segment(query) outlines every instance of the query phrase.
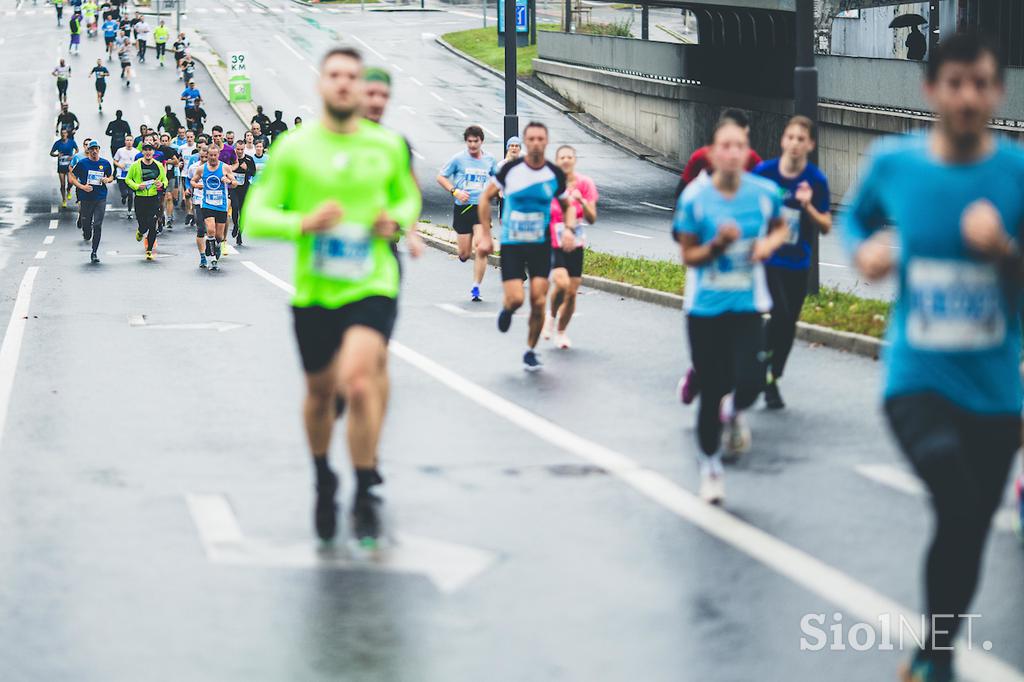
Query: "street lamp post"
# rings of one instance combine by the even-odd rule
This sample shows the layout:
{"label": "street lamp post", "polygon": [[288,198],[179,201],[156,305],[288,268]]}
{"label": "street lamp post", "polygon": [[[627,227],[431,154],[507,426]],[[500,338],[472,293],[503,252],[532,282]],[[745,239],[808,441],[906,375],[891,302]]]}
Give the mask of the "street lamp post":
{"label": "street lamp post", "polygon": [[517,43],[516,0],[504,0],[505,94],[504,137],[505,141],[518,134],[517,95]]}
{"label": "street lamp post", "polygon": [[[818,77],[814,55],[814,0],[796,0],[796,63],[794,73],[794,100],[796,113],[807,117],[817,124],[818,86]],[[820,286],[819,249],[819,239],[818,230],[813,230],[811,265],[809,273],[809,293],[817,294]],[[816,163],[816,151],[811,159]]]}

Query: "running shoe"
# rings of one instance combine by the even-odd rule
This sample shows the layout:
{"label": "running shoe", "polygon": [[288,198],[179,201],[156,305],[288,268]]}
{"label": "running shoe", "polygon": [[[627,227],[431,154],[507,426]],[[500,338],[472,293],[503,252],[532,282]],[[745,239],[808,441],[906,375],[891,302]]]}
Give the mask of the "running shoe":
{"label": "running shoe", "polygon": [[375,549],[382,535],[380,507],[382,503],[381,498],[369,492],[357,495],[354,501],[351,514],[352,533],[353,537],[362,548]]}
{"label": "running shoe", "polygon": [[559,349],[567,350],[571,348],[571,342],[569,338],[565,332],[559,332],[556,340],[556,344]]}
{"label": "running shoe", "polygon": [[232,238],[237,237],[238,233],[238,227],[235,225],[233,225],[231,231],[231,236]]}
{"label": "running shoe", "polygon": [[951,662],[938,662],[919,657],[910,663],[903,666],[900,672],[900,682],[955,682],[952,664]]}
{"label": "running shoe", "polygon": [[552,337],[554,326],[554,318],[550,314],[546,312],[544,324],[542,330],[542,338],[549,341]]}
{"label": "running shoe", "polygon": [[243,243],[241,234],[239,233],[236,238],[236,246],[241,246]]}
{"label": "running shoe", "polygon": [[83,241],[87,241],[91,240],[92,235],[91,231],[87,232],[83,229]]}
{"label": "running shoe", "polygon": [[765,404],[768,409],[777,410],[785,408],[785,404],[781,396],[778,386],[778,382],[772,377],[765,386],[764,394]]}
{"label": "running shoe", "polygon": [[482,301],[480,294],[480,290],[478,286],[473,286],[471,289],[471,302],[478,302]]}
{"label": "running shoe", "polygon": [[97,255],[96,252],[92,252],[90,258],[91,263],[95,264],[100,263],[100,260]]}
{"label": "running shoe", "polygon": [[141,242],[143,238],[143,236],[141,232],[137,230],[135,237],[137,242]]}
{"label": "running shoe", "polygon": [[202,269],[206,269],[208,266],[207,260],[205,254],[201,254],[200,259],[199,267]]}
{"label": "running shoe", "polygon": [[339,486],[338,476],[331,471],[327,478],[316,486],[316,499],[314,509],[314,524],[318,537],[325,542],[333,539],[336,533],[337,525],[337,506],[334,499]]}
{"label": "running shoe", "polygon": [[534,372],[538,371],[542,368],[542,364],[539,359],[535,351],[529,350],[524,353],[523,362],[524,370],[528,372]]}
{"label": "running shoe", "polygon": [[130,209],[126,214],[126,219],[131,220],[135,217]]}
{"label": "running shoe", "polygon": [[67,206],[67,200],[62,198],[61,208],[66,208]]}
{"label": "running shoe", "polygon": [[685,405],[689,405],[695,400],[699,393],[699,387],[697,383],[697,376],[694,368],[691,367],[683,378],[680,379],[677,385],[677,392],[681,402]]}
{"label": "running shoe", "polygon": [[503,332],[507,332],[511,324],[513,315],[513,311],[508,310],[503,308],[500,312],[498,318],[497,323],[499,331]]}
{"label": "running shoe", "polygon": [[724,477],[724,471],[719,457],[709,458],[703,456],[700,465],[700,479],[699,496],[704,502],[714,505],[720,505],[724,503],[725,496]]}
{"label": "running shoe", "polygon": [[733,459],[746,452],[750,449],[752,439],[750,431],[741,414],[735,410],[731,393],[722,398],[719,415],[723,428],[723,442],[725,454],[728,458]]}
{"label": "running shoe", "polygon": [[146,255],[145,257],[147,261],[152,261],[154,260],[154,256],[153,251],[149,250],[146,251]]}
{"label": "running shoe", "polygon": [[209,269],[212,271],[219,271],[219,267],[218,262],[216,258],[211,258],[210,261],[210,265]]}

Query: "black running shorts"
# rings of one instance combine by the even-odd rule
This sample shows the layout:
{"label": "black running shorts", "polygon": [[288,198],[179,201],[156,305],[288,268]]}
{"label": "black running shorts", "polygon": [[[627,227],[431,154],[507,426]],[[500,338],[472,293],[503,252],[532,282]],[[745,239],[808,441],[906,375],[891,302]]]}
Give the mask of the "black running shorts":
{"label": "black running shorts", "polygon": [[565,268],[571,278],[578,278],[582,277],[583,271],[584,253],[585,249],[581,247],[567,253],[560,248],[553,249],[553,261],[552,268]]}
{"label": "black running shorts", "polygon": [[359,326],[370,328],[380,333],[387,343],[391,336],[397,315],[397,300],[382,296],[372,296],[335,309],[330,309],[317,306],[307,307],[293,307],[294,327],[304,370],[308,374],[320,372],[328,366],[341,346],[344,335],[350,327]]}
{"label": "black running shorts", "polygon": [[547,279],[550,273],[552,262],[552,250],[549,242],[534,244],[520,244],[502,245],[500,251],[500,261],[502,276],[502,281],[525,280],[528,273],[530,278],[542,278]]}
{"label": "black running shorts", "polygon": [[203,220],[213,218],[216,225],[217,224],[227,224],[227,213],[228,212],[203,208],[202,211]]}
{"label": "black running shorts", "polygon": [[474,226],[479,223],[478,209],[477,205],[469,205],[465,206],[455,205],[453,215],[453,227],[456,233],[460,235],[472,235]]}

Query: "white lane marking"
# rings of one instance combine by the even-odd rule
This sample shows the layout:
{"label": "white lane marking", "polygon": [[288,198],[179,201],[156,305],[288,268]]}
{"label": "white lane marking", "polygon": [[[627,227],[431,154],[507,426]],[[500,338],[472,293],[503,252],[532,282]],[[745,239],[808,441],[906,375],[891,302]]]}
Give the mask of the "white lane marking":
{"label": "white lane marking", "polygon": [[128,316],[128,325],[135,328],[142,328],[153,330],[193,331],[206,330],[214,330],[218,332],[225,332],[246,327],[246,324],[232,322],[216,321],[196,323],[167,323],[151,324],[147,322],[145,315],[141,314],[133,314]]}
{"label": "white lane marking", "polygon": [[199,13],[205,13],[209,10],[207,8],[199,7],[195,8],[193,10]]}
{"label": "white lane marking", "polygon": [[28,316],[29,307],[34,281],[39,270],[38,266],[30,266],[26,271],[20,284],[11,315],[0,349],[0,439],[2,439],[19,356]]}
{"label": "white lane marking", "polygon": [[48,229],[53,230],[54,230],[58,229],[59,221],[58,219],[50,219]]}
{"label": "white lane marking", "polygon": [[16,12],[13,10],[7,10],[5,14],[10,17],[11,16],[15,16]]}
{"label": "white lane marking", "polygon": [[318,68],[317,68],[311,64],[307,64],[307,67],[315,74],[319,76],[320,72]]}
{"label": "white lane marking", "polygon": [[146,107],[144,100],[142,100],[141,97],[138,101],[141,109],[145,109]]}
{"label": "white lane marking", "polygon": [[416,150],[412,148],[412,153],[417,159],[421,160],[425,160],[425,156]]}
{"label": "white lane marking", "polygon": [[457,108],[455,107],[450,107],[457,115],[464,119],[468,119],[468,115],[463,112]]}
{"label": "white lane marking", "polygon": [[641,201],[640,204],[659,210],[672,212],[674,210],[672,208],[663,206],[645,201]]}
{"label": "white lane marking", "polygon": [[308,105],[300,105],[299,108],[300,110],[304,110],[310,113],[311,114],[315,113],[314,112]]}
{"label": "white lane marking", "polygon": [[[59,209],[59,208],[58,204],[51,204],[51,213],[58,213]],[[50,228],[53,229],[55,228]]]}
{"label": "white lane marking", "polygon": [[268,8],[270,12],[277,13],[283,13],[284,9],[283,8],[275,7],[272,7]]}
{"label": "white lane marking", "polygon": [[290,294],[294,294],[294,287],[290,284],[261,268],[251,261],[242,261],[242,264],[247,268],[276,286]]}
{"label": "white lane marking", "polygon": [[320,9],[312,7],[309,7],[305,9],[311,13],[320,13]]}
{"label": "white lane marking", "polygon": [[45,245],[49,245],[53,243],[55,239],[54,235],[49,235],[44,238],[43,243]]}
{"label": "white lane marking", "polygon": [[266,66],[265,71],[272,76],[275,77],[277,76],[277,72],[273,68],[267,67]]}
{"label": "white lane marking", "polygon": [[275,33],[275,38],[287,49],[295,56],[302,61],[306,61],[305,57],[291,46],[288,43],[281,35]]}
{"label": "white lane marking", "polygon": [[363,40],[357,36],[352,36],[354,40],[356,40],[380,59],[385,61],[386,57],[370,45]]}
{"label": "white lane marking", "polygon": [[143,116],[143,122],[148,126],[152,126],[152,121],[151,117],[147,114]]}
{"label": "white lane marking", "polygon": [[404,69],[397,64],[393,63],[392,62],[391,66],[394,70],[400,73],[404,73]]}
{"label": "white lane marking", "polygon": [[500,136],[495,132],[491,130],[485,126],[481,126],[481,127],[485,132],[485,133],[489,135],[493,138],[498,139]]}
{"label": "white lane marking", "polygon": [[414,83],[416,85],[422,87],[423,83],[416,78],[411,76],[410,77],[410,81]]}
{"label": "white lane marking", "polygon": [[617,230],[612,231],[616,233],[622,235],[627,236],[644,239],[652,239],[653,237],[642,235],[637,234],[629,232]]}
{"label": "white lane marking", "polygon": [[35,10],[29,9],[31,10],[26,10],[24,13],[25,16],[32,16],[35,14]]}
{"label": "white lane marking", "polygon": [[228,11],[224,8],[220,7],[215,7],[217,8],[213,8],[213,11],[217,13],[225,13]]}
{"label": "white lane marking", "polygon": [[[894,466],[883,464],[868,464],[855,466],[855,471],[863,477],[907,495],[915,497],[927,497],[928,493],[926,488],[919,478],[907,470]],[[994,519],[994,525],[998,530],[1010,532],[1014,531],[1014,522],[1015,510],[1003,507],[997,510]]]}
{"label": "white lane marking", "polygon": [[[918,626],[923,617],[811,555],[792,546],[720,508],[706,504],[695,495],[654,470],[645,468],[626,456],[575,434],[481,387],[396,341],[390,341],[390,352],[487,410],[555,446],[607,471],[649,499],[710,535],[730,545],[800,586],[839,607],[848,615],[872,624],[880,624],[882,616],[889,616],[889,623],[905,621],[919,642],[925,636]],[[1024,682],[1024,673],[993,655],[976,650],[958,650],[957,668],[962,675],[978,682]],[[246,267],[292,294],[295,288],[245,260]]]}
{"label": "white lane marking", "polygon": [[310,542],[285,545],[258,540],[246,540],[230,504],[223,495],[207,494],[188,494],[185,500],[199,533],[206,557],[214,563],[299,568],[352,570],[424,575],[443,593],[453,593],[483,572],[495,561],[495,554],[473,548],[406,534],[397,534],[394,546],[375,553],[361,560],[346,551],[322,552]]}
{"label": "white lane marking", "polygon": [[462,308],[454,304],[448,303],[439,303],[435,304],[438,308],[459,316],[468,316],[470,313]]}
{"label": "white lane marking", "polygon": [[254,7],[249,10],[253,13],[260,14],[264,14],[265,10],[261,8],[255,7]]}
{"label": "white lane marking", "polygon": [[141,93],[142,90],[140,85],[137,82],[136,84],[132,86],[133,90],[137,93]]}
{"label": "white lane marking", "polygon": [[47,251],[37,251],[34,258],[37,259],[44,259],[47,255]]}
{"label": "white lane marking", "polygon": [[442,97],[435,92],[430,90],[429,94],[434,98],[439,101],[443,102],[444,101]]}
{"label": "white lane marking", "polygon": [[848,269],[851,266],[840,264],[836,264],[819,261],[819,265],[829,267]]}
{"label": "white lane marking", "polygon": [[410,106],[406,105],[399,105],[398,109],[405,111],[410,114],[415,116],[416,114],[416,110]]}

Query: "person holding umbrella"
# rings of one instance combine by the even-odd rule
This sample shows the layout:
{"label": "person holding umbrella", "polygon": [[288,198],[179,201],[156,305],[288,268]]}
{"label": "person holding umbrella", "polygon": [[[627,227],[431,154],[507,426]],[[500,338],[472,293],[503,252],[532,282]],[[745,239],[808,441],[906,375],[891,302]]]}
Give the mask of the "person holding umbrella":
{"label": "person holding umbrella", "polygon": [[907,49],[907,60],[922,61],[927,53],[927,40],[925,35],[920,31],[919,26],[927,24],[927,20],[919,14],[905,14],[895,17],[889,24],[889,28],[904,28],[909,27],[911,31],[905,42]]}

